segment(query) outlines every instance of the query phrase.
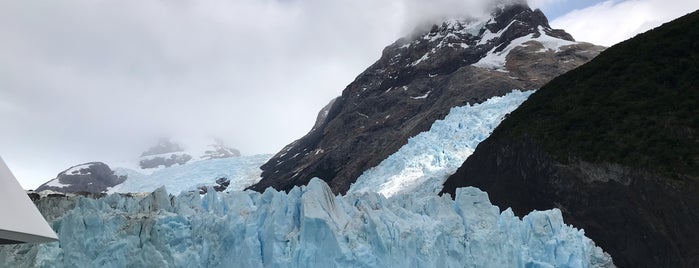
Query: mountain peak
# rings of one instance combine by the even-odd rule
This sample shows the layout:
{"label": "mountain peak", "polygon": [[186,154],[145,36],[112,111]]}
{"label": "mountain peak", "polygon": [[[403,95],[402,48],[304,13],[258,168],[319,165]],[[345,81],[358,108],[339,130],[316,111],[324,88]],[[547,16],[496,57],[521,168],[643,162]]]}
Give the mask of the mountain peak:
{"label": "mountain peak", "polygon": [[495,7],[489,16],[453,19],[446,20],[439,24],[435,24],[428,30],[414,35],[410,38],[402,38],[386,48],[380,62],[386,62],[404,73],[418,72],[443,73],[448,73],[464,65],[476,64],[483,60],[482,67],[506,71],[505,58],[510,51],[529,42],[534,42],[542,45],[538,52],[559,51],[564,46],[576,44],[574,38],[563,30],[552,29],[545,15],[539,10],[533,10],[523,1],[507,1],[507,5],[502,4]]}
{"label": "mountain peak", "polygon": [[357,77],[329,107],[324,108],[312,130],[305,136],[287,146],[263,166],[262,180],[250,188],[262,192],[268,187],[289,190],[298,185],[306,185],[314,176],[325,180],[335,193],[344,193],[363,172],[372,167],[407,143],[409,138],[429,129],[436,120],[443,119],[452,107],[481,103],[494,96],[502,96],[516,89],[527,90],[539,88],[551,79],[585,63],[604,49],[591,44],[574,42],[572,37],[563,31],[551,29],[543,12],[531,9],[522,1],[500,1],[490,16],[446,20],[408,38],[402,38],[385,48],[380,59]]}

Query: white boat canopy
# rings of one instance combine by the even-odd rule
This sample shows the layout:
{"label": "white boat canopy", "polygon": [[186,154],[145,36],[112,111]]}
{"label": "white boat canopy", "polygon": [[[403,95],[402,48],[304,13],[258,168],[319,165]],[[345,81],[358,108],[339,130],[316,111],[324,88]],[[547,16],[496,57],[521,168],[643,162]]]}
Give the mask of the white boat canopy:
{"label": "white boat canopy", "polygon": [[33,243],[53,242],[58,240],[57,235],[48,224],[37,208],[28,196],[2,159],[0,157],[0,244]]}

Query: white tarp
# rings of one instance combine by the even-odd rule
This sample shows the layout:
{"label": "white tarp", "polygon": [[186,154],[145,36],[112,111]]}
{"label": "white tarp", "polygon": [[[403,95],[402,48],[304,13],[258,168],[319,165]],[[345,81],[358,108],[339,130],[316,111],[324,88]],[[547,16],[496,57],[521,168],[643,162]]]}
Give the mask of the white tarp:
{"label": "white tarp", "polygon": [[0,243],[25,243],[50,242],[57,241],[58,237],[48,224],[16,179],[7,166],[4,161],[0,157]]}

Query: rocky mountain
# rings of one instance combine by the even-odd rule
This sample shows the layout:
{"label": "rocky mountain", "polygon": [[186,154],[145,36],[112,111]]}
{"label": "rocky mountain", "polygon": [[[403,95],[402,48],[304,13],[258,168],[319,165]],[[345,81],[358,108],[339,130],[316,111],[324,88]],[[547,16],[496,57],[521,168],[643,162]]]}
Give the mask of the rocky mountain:
{"label": "rocky mountain", "polygon": [[251,185],[259,180],[259,166],[265,161],[269,159],[268,155],[241,156],[239,150],[226,146],[223,141],[217,139],[204,141],[198,146],[184,146],[170,139],[161,139],[157,144],[147,149],[137,158],[122,162],[112,163],[113,169],[105,163],[93,162],[74,166],[60,173],[54,178],[37,188],[36,192],[47,190],[63,193],[113,193],[136,192],[150,192],[164,185],[168,185],[168,189],[174,192],[203,189],[210,187],[220,192],[227,189],[240,190]]}
{"label": "rocky mountain", "polygon": [[505,120],[490,137],[480,144],[474,153],[444,185],[443,193],[454,194],[458,187],[474,186],[488,192],[493,203],[504,209],[510,207],[520,216],[532,210],[559,208],[567,222],[579,228],[611,254],[616,265],[623,267],[699,267],[699,75],[699,12],[695,12],[610,48],[588,64],[555,79],[535,93]]}
{"label": "rocky mountain", "polygon": [[218,139],[207,142],[207,146],[184,146],[170,139],[161,139],[157,144],[141,154],[139,161],[139,165],[140,169],[155,169],[163,167],[167,168],[176,165],[183,165],[191,161],[218,159],[234,157],[242,156],[239,150],[226,146],[222,140]]}
{"label": "rocky mountain", "polygon": [[55,192],[68,193],[84,192],[93,193],[101,193],[116,185],[120,184],[126,180],[126,176],[119,176],[115,175],[113,170],[106,164],[99,162],[92,162],[74,166],[66,170],[59,173],[57,177],[38,187],[36,191],[50,190]]}
{"label": "rocky mountain", "polygon": [[318,116],[318,121],[308,134],[285,147],[263,166],[262,180],[250,189],[262,191],[269,187],[287,191],[298,185],[305,185],[315,176],[327,182],[335,193],[345,193],[353,182],[366,170],[373,167],[407,143],[409,138],[429,129],[435,121],[444,118],[452,107],[481,103],[494,96],[502,96],[516,89],[528,90],[537,89],[553,78],[579,66],[593,58],[604,48],[587,43],[576,42],[565,31],[552,29],[541,10],[531,10],[525,3],[519,3],[498,7],[488,18],[452,20],[433,26],[430,31],[410,38],[402,38],[386,48],[378,61],[361,74],[334,100]]}

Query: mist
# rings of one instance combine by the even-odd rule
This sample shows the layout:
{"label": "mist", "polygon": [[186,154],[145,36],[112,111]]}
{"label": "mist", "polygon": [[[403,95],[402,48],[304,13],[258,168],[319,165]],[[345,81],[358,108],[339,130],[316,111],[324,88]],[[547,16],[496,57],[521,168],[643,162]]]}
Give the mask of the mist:
{"label": "mist", "polygon": [[455,0],[428,1],[412,0],[375,1],[368,0],[300,1],[252,0],[174,1],[107,1],[77,0],[41,1],[0,1],[0,34],[4,37],[0,49],[0,99],[0,118],[4,126],[0,138],[0,153],[25,187],[34,188],[72,165],[92,161],[111,163],[134,158],[161,137],[176,137],[181,141],[204,137],[218,138],[245,154],[274,153],[310,130],[317,112],[360,73],[379,58],[382,48],[421,25],[451,17],[483,13],[483,1]]}
{"label": "mist", "polygon": [[[72,165],[93,161],[112,163],[132,160],[162,137],[172,137],[185,144],[216,138],[246,154],[274,153],[311,129],[318,111],[341,92],[359,74],[379,58],[383,48],[399,38],[449,18],[484,16],[493,4],[522,0],[243,0],[108,1],[104,0],[21,1],[0,0],[0,111],[0,154],[25,188],[34,188]],[[557,15],[551,18],[553,27],[564,28],[580,40],[610,45],[697,8],[695,1],[683,0],[671,5],[659,0],[602,1],[598,0],[531,0],[529,5]]]}

